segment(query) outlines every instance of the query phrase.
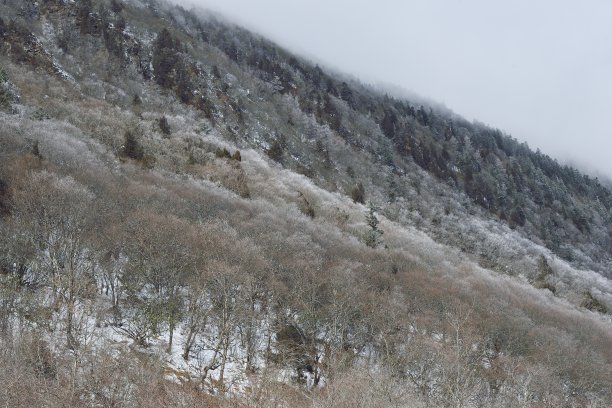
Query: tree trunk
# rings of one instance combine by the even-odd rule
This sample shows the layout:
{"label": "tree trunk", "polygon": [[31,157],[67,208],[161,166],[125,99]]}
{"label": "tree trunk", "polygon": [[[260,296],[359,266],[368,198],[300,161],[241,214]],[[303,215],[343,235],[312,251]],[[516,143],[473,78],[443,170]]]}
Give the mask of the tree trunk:
{"label": "tree trunk", "polygon": [[171,323],[169,326],[169,339],[168,344],[167,353],[172,353],[173,337],[175,327],[174,323]]}
{"label": "tree trunk", "polygon": [[183,352],[182,357],[185,361],[188,361],[190,352],[194,342],[195,336],[195,331],[193,327],[189,327],[188,335],[184,344]]}

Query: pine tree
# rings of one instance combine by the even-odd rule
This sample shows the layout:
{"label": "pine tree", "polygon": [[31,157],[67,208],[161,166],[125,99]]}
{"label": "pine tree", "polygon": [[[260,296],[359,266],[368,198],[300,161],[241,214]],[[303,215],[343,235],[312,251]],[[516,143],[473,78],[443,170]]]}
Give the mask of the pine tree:
{"label": "pine tree", "polygon": [[159,120],[159,127],[163,135],[168,136],[171,134],[171,129],[167,119],[165,116],[162,116]]}
{"label": "pine tree", "polygon": [[119,13],[123,10],[123,4],[119,2],[116,0],[112,0],[111,3],[111,9],[114,13],[118,14]]}
{"label": "pine tree", "polygon": [[357,186],[352,189],[351,193],[351,197],[354,203],[364,203],[365,195],[365,190],[363,185],[360,181]]}
{"label": "pine tree", "polygon": [[383,231],[378,228],[380,222],[376,215],[378,209],[374,206],[372,202],[368,202],[368,211],[366,214],[366,222],[369,228],[364,241],[366,245],[372,248],[376,248],[382,243],[381,238]]}
{"label": "pine tree", "polygon": [[273,160],[277,162],[282,162],[284,149],[284,137],[282,136],[277,139],[273,141],[269,148],[266,150],[266,154]]}
{"label": "pine tree", "polygon": [[40,152],[39,145],[39,141],[35,141],[32,147],[32,148],[31,152],[33,156],[41,160],[43,159],[42,155]]}
{"label": "pine tree", "polygon": [[143,160],[144,154],[142,147],[133,132],[127,131],[125,135],[125,139],[124,143],[123,150],[124,155],[132,159],[139,160]]}
{"label": "pine tree", "polygon": [[[164,28],[159,33],[154,43],[153,52],[153,58],[152,63],[156,81],[159,85],[165,88],[173,88],[177,83],[177,68],[179,68],[181,44],[179,40],[175,40],[169,30]],[[179,78],[184,82],[186,78]]]}

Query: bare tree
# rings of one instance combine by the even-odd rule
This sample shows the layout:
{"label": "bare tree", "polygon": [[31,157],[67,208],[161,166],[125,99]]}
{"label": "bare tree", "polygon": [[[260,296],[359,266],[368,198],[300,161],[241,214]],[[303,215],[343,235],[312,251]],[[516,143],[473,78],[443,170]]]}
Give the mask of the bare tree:
{"label": "bare tree", "polygon": [[53,304],[55,310],[64,309],[66,337],[69,347],[74,348],[79,344],[73,333],[77,303],[94,290],[92,253],[87,244],[91,230],[93,214],[89,212],[94,195],[72,178],[60,178],[45,171],[31,173],[21,180],[14,192],[14,221],[20,223],[22,236],[26,239],[27,244],[36,250],[33,272],[37,278],[51,284]]}
{"label": "bare tree", "polygon": [[196,232],[191,224],[172,216],[163,216],[148,212],[141,212],[132,215],[128,232],[131,236],[128,246],[128,262],[123,281],[136,303],[140,304],[154,322],[164,322],[168,328],[168,352],[172,351],[174,331],[181,318],[183,311],[183,300],[180,289],[185,284],[186,278],[197,270],[193,238]]}

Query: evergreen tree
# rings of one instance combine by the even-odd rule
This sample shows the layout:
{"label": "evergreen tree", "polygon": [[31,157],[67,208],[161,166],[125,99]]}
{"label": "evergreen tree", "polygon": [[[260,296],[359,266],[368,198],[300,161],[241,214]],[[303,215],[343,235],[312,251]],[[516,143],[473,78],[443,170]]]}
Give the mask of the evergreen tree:
{"label": "evergreen tree", "polygon": [[156,82],[161,86],[165,88],[172,88],[176,82],[176,67],[179,61],[179,56],[177,51],[180,46],[179,41],[174,39],[168,29],[163,28],[157,37],[154,44],[153,59],[152,63],[155,74]]}
{"label": "evergreen tree", "polygon": [[[0,84],[4,83],[8,81],[8,75],[5,69],[1,66],[0,67]],[[1,18],[0,21],[1,23]],[[1,28],[1,24],[0,26]],[[1,31],[0,33],[1,35]]]}
{"label": "evergreen tree", "polygon": [[119,2],[116,0],[112,0],[111,3],[111,9],[113,12],[118,14],[119,13],[123,10],[123,4]]}
{"label": "evergreen tree", "polygon": [[372,202],[368,202],[368,211],[366,214],[366,222],[369,228],[366,234],[364,242],[368,246],[372,248],[376,248],[382,243],[381,238],[383,231],[378,228],[380,222],[376,214],[378,210],[373,204]]}
{"label": "evergreen tree", "polygon": [[42,160],[43,158],[39,148],[39,141],[34,141],[31,152],[33,156],[37,158]]}
{"label": "evergreen tree", "polygon": [[91,0],[84,0],[79,3],[76,14],[76,22],[79,27],[82,34],[93,34],[97,33],[99,28],[96,23],[96,19],[93,13],[93,6]]}
{"label": "evergreen tree", "polygon": [[167,119],[165,116],[162,116],[159,120],[159,125],[160,129],[163,134],[163,135],[168,136],[171,134],[171,129]]}
{"label": "evergreen tree", "polygon": [[351,192],[351,197],[354,203],[359,203],[363,204],[365,199],[365,190],[363,184],[360,182]]}
{"label": "evergreen tree", "polygon": [[132,159],[139,160],[143,159],[144,153],[142,147],[133,132],[127,131],[125,135],[125,139],[124,143],[123,150],[124,155]]}
{"label": "evergreen tree", "polygon": [[283,156],[283,151],[284,153],[286,143],[284,135],[280,135],[276,140],[274,140],[266,152],[268,156],[273,160],[277,162],[282,162]]}

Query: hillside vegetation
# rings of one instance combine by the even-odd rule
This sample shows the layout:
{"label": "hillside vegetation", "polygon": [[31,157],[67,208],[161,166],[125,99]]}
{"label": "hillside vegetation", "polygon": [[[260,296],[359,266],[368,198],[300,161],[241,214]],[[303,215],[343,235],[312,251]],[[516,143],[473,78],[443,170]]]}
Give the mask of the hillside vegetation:
{"label": "hillside vegetation", "polygon": [[612,402],[612,287],[610,211],[612,192],[600,183],[497,131],[439,108],[392,97],[314,65],[260,37],[212,15],[147,0],[7,1],[0,3],[0,370],[0,402],[7,406],[54,406],[453,407],[608,407]]}

